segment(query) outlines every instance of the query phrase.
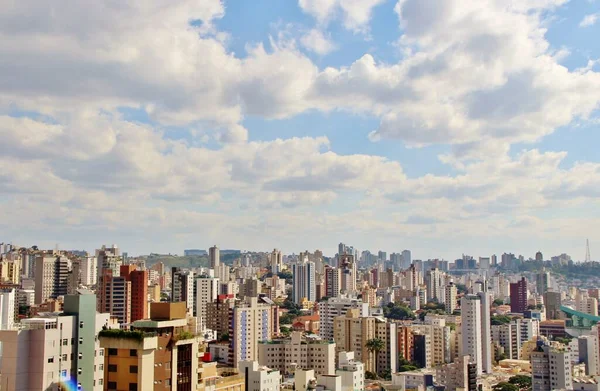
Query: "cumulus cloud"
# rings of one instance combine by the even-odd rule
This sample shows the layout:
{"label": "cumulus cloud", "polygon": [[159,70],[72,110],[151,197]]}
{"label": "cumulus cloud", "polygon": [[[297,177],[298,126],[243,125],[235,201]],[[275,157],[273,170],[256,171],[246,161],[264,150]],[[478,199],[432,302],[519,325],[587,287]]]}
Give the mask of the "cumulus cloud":
{"label": "cumulus cloud", "polygon": [[325,24],[335,18],[340,18],[343,24],[346,28],[355,32],[364,32],[368,31],[368,24],[371,18],[373,8],[381,4],[385,0],[299,0],[298,4],[303,11],[314,17],[321,24]]}
{"label": "cumulus cloud", "polygon": [[585,15],[579,25],[581,27],[588,27],[593,26],[597,22],[600,17],[600,13],[595,13],[597,14],[593,14]]}
{"label": "cumulus cloud", "polygon": [[313,29],[301,37],[300,41],[303,46],[307,49],[316,53],[316,54],[323,55],[327,54],[336,49],[335,44],[329,39],[331,38],[325,36],[321,30]]}
{"label": "cumulus cloud", "polygon": [[[213,22],[226,12],[221,1],[179,1],[157,0],[114,4],[70,2],[34,4],[22,1],[0,9],[0,84],[0,176],[9,201],[0,204],[5,223],[24,234],[39,222],[40,235],[50,227],[75,227],[91,236],[117,229],[122,236],[144,226],[151,240],[159,240],[166,233],[187,239],[190,231],[204,229],[211,241],[231,234],[243,243],[252,235],[284,240],[301,232],[309,239],[324,240],[313,232],[352,235],[349,227],[386,235],[385,230],[413,235],[459,235],[455,221],[477,222],[482,233],[499,232],[522,215],[535,222],[536,213],[597,202],[600,185],[600,165],[584,161],[565,168],[565,152],[540,151],[530,147],[514,155],[511,144],[534,141],[575,120],[587,121],[600,103],[600,74],[594,71],[595,61],[576,71],[568,70],[546,40],[541,14],[565,3],[561,0],[445,0],[400,0],[395,8],[403,34],[397,45],[407,54],[397,63],[383,63],[367,53],[345,66],[320,69],[294,44],[272,40],[269,45],[248,44],[245,57],[229,52]],[[326,136],[253,141],[243,123],[246,116],[279,120],[312,110],[357,113],[377,117],[380,125],[368,136],[373,140],[397,139],[414,148],[432,144],[450,145],[449,151],[438,158],[453,169],[452,175],[407,176],[399,163],[379,156],[336,153]],[[366,32],[377,0],[299,0],[300,7],[317,20],[318,26],[300,39],[299,45],[322,55],[335,49],[325,28],[335,18],[351,31]],[[201,130],[193,141],[169,138],[170,125]],[[127,121],[118,113],[128,107],[147,114],[149,124]],[[573,234],[579,233],[569,221],[561,222]]]}

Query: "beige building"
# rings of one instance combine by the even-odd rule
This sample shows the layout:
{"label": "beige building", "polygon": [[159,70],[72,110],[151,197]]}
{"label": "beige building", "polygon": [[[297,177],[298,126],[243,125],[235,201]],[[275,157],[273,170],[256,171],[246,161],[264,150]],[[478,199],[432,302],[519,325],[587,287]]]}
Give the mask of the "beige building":
{"label": "beige building", "polygon": [[[356,309],[349,309],[344,316],[337,317],[334,321],[334,339],[337,345],[336,348],[337,352],[354,352],[356,359],[364,364],[366,371],[375,372],[390,368],[393,373],[397,368],[397,360],[398,356],[397,351],[397,325],[394,323],[388,323],[385,319],[376,317],[366,316],[360,316],[360,310]],[[383,341],[384,348],[378,352],[369,351],[367,347],[368,341],[376,338]]]}
{"label": "beige building", "polygon": [[318,338],[304,337],[301,332],[292,332],[291,338],[267,341],[261,341],[258,346],[258,362],[262,365],[278,370],[283,373],[293,373],[294,369],[313,369],[317,375],[330,374],[335,374],[335,343],[330,341],[324,340]]}
{"label": "beige building", "polygon": [[411,326],[413,332],[427,336],[427,347],[429,355],[431,358],[431,366],[436,367],[452,361],[451,358],[451,348],[450,327],[446,326],[445,319],[432,319],[429,324]]}
{"label": "beige building", "polygon": [[232,315],[229,334],[230,338],[232,355],[229,361],[230,365],[235,366],[240,362],[245,360],[256,361],[258,358],[258,348],[259,342],[264,341],[271,340],[273,336],[279,329],[277,312],[278,308],[265,303],[259,303],[257,297],[247,297],[245,302],[239,303],[232,309]]}
{"label": "beige building", "polygon": [[469,378],[470,380],[469,365],[470,358],[468,355],[459,358],[455,362],[443,365],[437,368],[436,373],[436,383],[445,386],[447,390],[451,391],[460,389],[469,390]]}

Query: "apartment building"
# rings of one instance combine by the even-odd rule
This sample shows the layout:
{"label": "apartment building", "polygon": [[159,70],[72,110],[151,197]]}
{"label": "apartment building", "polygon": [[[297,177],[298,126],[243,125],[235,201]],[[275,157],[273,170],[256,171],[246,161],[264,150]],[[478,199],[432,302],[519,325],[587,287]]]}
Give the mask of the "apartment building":
{"label": "apartment building", "polygon": [[259,303],[258,298],[254,297],[246,297],[244,302],[237,303],[231,310],[231,320],[229,324],[230,348],[229,364],[233,366],[242,361],[247,360],[256,361],[258,358],[258,345],[260,341],[264,341],[271,340],[274,334],[279,331],[278,308],[279,307],[264,303]]}
{"label": "apartment building", "polygon": [[571,353],[565,350],[547,345],[539,340],[536,349],[531,353],[532,377],[533,381],[532,386],[532,391],[548,391],[560,389],[564,389],[569,390],[573,389],[573,384],[571,364]]}
{"label": "apartment building", "polygon": [[198,340],[190,330],[187,319],[187,308],[185,302],[171,303],[151,303],[149,319],[133,322],[132,331],[118,330],[104,330],[99,335],[100,345],[105,349],[104,362],[104,378],[106,390],[126,390],[189,391],[196,390],[198,383]]}
{"label": "apartment building", "polygon": [[239,372],[244,375],[245,381],[245,391],[280,391],[281,376],[279,371],[261,365],[256,361],[243,361],[239,363]]}
{"label": "apartment building", "polygon": [[[338,353],[343,351],[350,352],[354,352],[356,359],[362,362],[368,371],[375,372],[385,369],[391,369],[393,373],[397,368],[397,325],[394,323],[388,323],[385,319],[376,317],[365,316],[361,316],[360,309],[349,309],[344,316],[336,317],[334,323],[334,340],[336,343],[336,349]],[[374,339],[380,339],[383,343],[384,348],[380,352],[370,351],[367,347],[367,342]]]}
{"label": "apartment building", "polygon": [[335,373],[335,357],[336,351],[334,342],[312,337],[306,337],[300,332],[292,332],[290,338],[265,341],[258,342],[258,363],[262,365],[279,370],[282,373],[293,373],[294,369],[298,368],[303,369],[313,369],[318,375]]}
{"label": "apartment building", "polygon": [[320,319],[319,335],[325,339],[332,340],[334,336],[334,318],[345,315],[348,310],[352,308],[359,309],[360,316],[369,316],[369,308],[368,303],[364,303],[359,299],[347,297],[332,297],[327,300],[318,304]]}
{"label": "apartment building", "polygon": [[3,349],[0,371],[2,375],[2,391],[57,390],[60,382],[73,384],[86,390],[103,391],[104,373],[101,362],[104,352],[96,339],[96,334],[109,324],[109,314],[96,313],[95,295],[88,291],[80,291],[75,295],[65,295],[64,313],[60,314],[53,314],[22,320],[18,328],[0,331],[0,339]]}

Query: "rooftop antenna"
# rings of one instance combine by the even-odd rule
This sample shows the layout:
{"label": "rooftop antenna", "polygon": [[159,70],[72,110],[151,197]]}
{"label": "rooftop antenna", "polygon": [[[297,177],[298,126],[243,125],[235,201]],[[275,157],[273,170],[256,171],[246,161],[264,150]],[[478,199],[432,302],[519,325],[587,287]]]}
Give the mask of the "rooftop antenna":
{"label": "rooftop antenna", "polygon": [[591,261],[590,250],[589,243],[589,239],[586,239],[586,251],[585,260],[586,262],[590,262]]}

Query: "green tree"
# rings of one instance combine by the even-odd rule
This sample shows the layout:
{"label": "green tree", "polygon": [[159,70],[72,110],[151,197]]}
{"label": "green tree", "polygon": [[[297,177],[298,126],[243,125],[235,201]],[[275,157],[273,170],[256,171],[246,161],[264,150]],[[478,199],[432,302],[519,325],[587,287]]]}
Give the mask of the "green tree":
{"label": "green tree", "polygon": [[377,354],[386,347],[383,341],[379,338],[374,338],[369,340],[368,340],[365,345],[366,347],[373,357],[375,365],[375,373],[378,373],[377,362]]}
{"label": "green tree", "polygon": [[495,306],[499,306],[504,304],[504,300],[502,299],[495,299],[493,302],[493,303]]}
{"label": "green tree", "polygon": [[530,391],[532,388],[532,379],[530,376],[522,375],[516,375],[509,378],[508,382],[511,384],[516,385],[519,389],[521,391]]}
{"label": "green tree", "polygon": [[412,310],[404,305],[400,304],[393,303],[389,303],[383,307],[384,316],[389,319],[404,320],[411,320],[416,318]]}
{"label": "green tree", "polygon": [[404,358],[402,354],[400,354],[398,358],[399,368],[398,372],[404,372],[413,371],[419,369],[419,367],[416,363],[412,362],[409,361]]}
{"label": "green tree", "polygon": [[492,391],[519,391],[519,387],[508,382],[500,382],[492,387]]}
{"label": "green tree", "polygon": [[368,371],[365,371],[365,379],[372,380],[378,379],[376,373]]}
{"label": "green tree", "polygon": [[511,322],[511,318],[509,316],[503,315],[496,315],[491,318],[491,325],[500,325],[507,324]]}

